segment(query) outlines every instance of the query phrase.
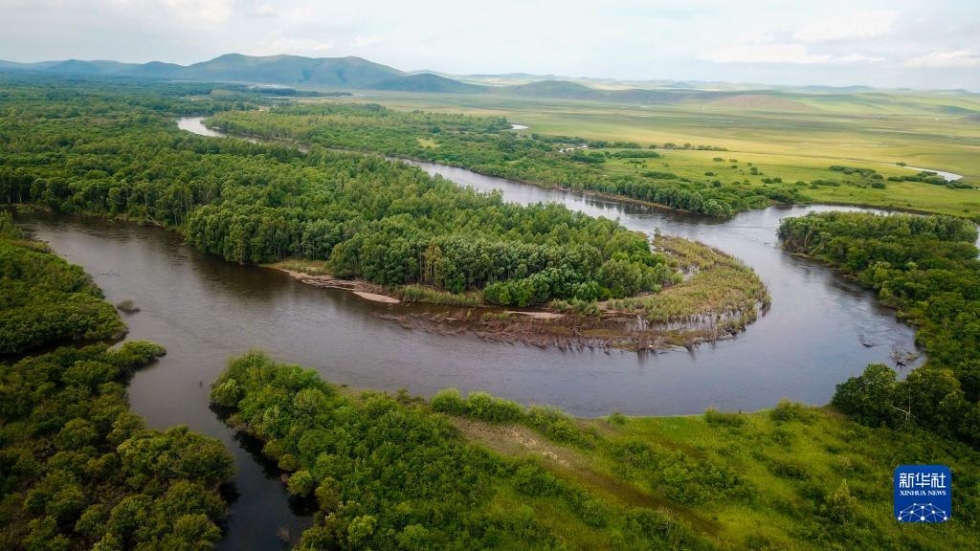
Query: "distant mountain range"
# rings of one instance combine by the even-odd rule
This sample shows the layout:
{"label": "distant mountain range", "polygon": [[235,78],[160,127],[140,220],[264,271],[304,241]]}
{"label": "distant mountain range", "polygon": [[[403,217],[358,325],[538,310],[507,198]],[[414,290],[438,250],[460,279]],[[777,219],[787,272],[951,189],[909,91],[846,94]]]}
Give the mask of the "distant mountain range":
{"label": "distant mountain range", "polygon": [[812,110],[810,106],[780,96],[785,92],[811,94],[848,94],[873,92],[873,88],[858,86],[839,88],[820,86],[794,87],[770,87],[719,83],[639,82],[623,82],[605,79],[577,79],[575,83],[567,77],[538,76],[521,73],[501,75],[471,75],[459,77],[427,71],[410,73],[357,57],[314,58],[288,55],[254,57],[240,54],[226,54],[211,60],[186,66],[155,61],[143,65],[102,60],[90,61],[76,60],[23,63],[0,61],[0,71],[26,71],[69,76],[122,77],[184,81],[221,82],[255,85],[271,85],[306,89],[361,90],[383,90],[421,93],[502,94],[532,98],[584,100],[647,104],[660,104],[690,101],[716,102],[743,108],[785,111]]}
{"label": "distant mountain range", "polygon": [[135,77],[157,79],[243,83],[248,84],[273,84],[291,86],[326,87],[363,89],[409,77],[405,72],[356,57],[326,58],[313,58],[285,55],[257,57],[234,54],[228,54],[208,61],[185,66],[170,63],[154,62],[143,64],[132,64],[101,60],[93,61],[70,60],[59,62],[46,62],[26,64],[0,61],[0,70],[28,70],[67,75]]}
{"label": "distant mountain range", "polygon": [[497,85],[480,81],[479,77],[463,77],[477,82],[468,82],[433,72],[409,73],[357,57],[315,58],[286,55],[255,57],[238,54],[227,54],[211,60],[187,66],[160,62],[132,64],[101,60],[93,61],[73,60],[24,64],[0,60],[0,70],[31,71],[63,75],[128,77],[150,79],[190,81],[225,82],[259,85],[273,85],[321,89],[326,88],[350,90],[381,90],[426,93],[483,94],[505,94],[535,98],[598,100],[659,103],[686,99],[693,95],[723,95],[727,92],[702,92],[694,90],[601,89],[566,80],[522,74],[505,75],[509,79],[516,79],[521,84]]}

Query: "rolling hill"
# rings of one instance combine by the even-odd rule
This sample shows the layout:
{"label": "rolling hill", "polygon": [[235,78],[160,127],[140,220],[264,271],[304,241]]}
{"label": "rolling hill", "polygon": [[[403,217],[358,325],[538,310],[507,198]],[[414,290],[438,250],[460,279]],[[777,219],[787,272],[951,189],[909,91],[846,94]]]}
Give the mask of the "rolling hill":
{"label": "rolling hill", "polygon": [[177,77],[182,79],[292,85],[311,85],[347,88],[366,88],[406,75],[402,71],[356,57],[324,58],[313,58],[285,55],[255,57],[238,54],[227,54],[212,60],[191,65],[177,72]]}
{"label": "rolling hill", "polygon": [[480,85],[466,83],[430,73],[421,73],[397,78],[378,83],[373,89],[384,90],[431,93],[479,93],[488,91],[488,87]]}
{"label": "rolling hill", "polygon": [[602,91],[574,82],[559,80],[543,80],[520,85],[497,88],[498,92],[527,97],[541,97],[567,99],[579,99],[583,100],[604,99],[607,95]]}

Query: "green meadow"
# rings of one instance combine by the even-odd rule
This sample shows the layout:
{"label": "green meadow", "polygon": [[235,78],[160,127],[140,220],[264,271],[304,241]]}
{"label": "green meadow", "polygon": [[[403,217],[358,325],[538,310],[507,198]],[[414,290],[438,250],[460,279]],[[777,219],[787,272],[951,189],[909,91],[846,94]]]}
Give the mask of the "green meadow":
{"label": "green meadow", "polygon": [[[980,217],[980,190],[956,189],[919,182],[886,182],[885,189],[875,189],[828,169],[835,165],[872,169],[885,178],[915,175],[918,171],[897,164],[962,174],[964,184],[980,186],[980,95],[948,92],[801,93],[765,91],[699,96],[651,105],[587,100],[516,97],[493,94],[421,94],[378,92],[330,101],[377,102],[394,109],[501,116],[530,128],[519,132],[583,137],[591,140],[629,141],[656,146],[664,158],[648,160],[642,165],[621,160],[607,163],[606,169],[613,173],[665,169],[684,177],[752,187],[765,185],[795,187],[813,202],[851,204]],[[815,180],[839,182],[839,186],[809,186]],[[696,150],[698,145],[725,148],[722,152]],[[665,144],[675,144],[679,149],[664,149]],[[778,177],[780,183],[764,183]],[[719,156],[726,162],[712,161]]]}

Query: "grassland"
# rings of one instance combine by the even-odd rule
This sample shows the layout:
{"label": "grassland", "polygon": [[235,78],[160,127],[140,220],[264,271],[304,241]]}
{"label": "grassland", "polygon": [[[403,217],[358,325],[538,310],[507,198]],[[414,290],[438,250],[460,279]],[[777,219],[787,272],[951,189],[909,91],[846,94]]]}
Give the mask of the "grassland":
{"label": "grassland", "polygon": [[[531,127],[520,132],[576,136],[596,140],[629,141],[658,146],[664,158],[647,161],[644,166],[622,162],[607,164],[612,173],[668,168],[679,176],[729,182],[739,181],[748,186],[777,185],[792,187],[799,181],[841,180],[841,175],[828,170],[832,164],[874,169],[884,177],[916,174],[896,163],[962,174],[964,183],[980,187],[980,96],[963,93],[856,93],[852,94],[768,92],[713,100],[687,100],[667,104],[645,105],[545,98],[521,98],[496,95],[412,94],[380,93],[338,100],[353,102],[375,101],[396,109],[416,109],[501,117]],[[980,217],[980,190],[958,190],[916,182],[888,182],[885,189],[847,185],[800,189],[813,202],[842,203]],[[662,149],[665,143],[718,146],[728,149],[724,152]],[[711,161],[716,157],[739,160],[736,167]],[[763,179],[781,178],[781,184],[764,184]],[[750,162],[762,174],[751,174]]]}
{"label": "grassland", "polygon": [[[563,480],[570,480],[620,506],[648,507],[661,511],[674,524],[707,538],[713,548],[724,549],[956,549],[968,547],[977,520],[960,515],[962,524],[923,528],[902,526],[892,519],[891,472],[899,463],[955,462],[963,476],[961,488],[969,488],[979,465],[977,454],[965,447],[907,433],[865,428],[827,409],[811,408],[784,402],[772,410],[749,414],[723,414],[711,411],[699,416],[627,418],[617,415],[601,420],[577,420],[577,428],[583,436],[580,444],[564,443],[526,426],[457,420],[456,424],[467,438],[509,457],[532,458]],[[968,515],[977,507],[976,497],[964,491],[957,509]]]}

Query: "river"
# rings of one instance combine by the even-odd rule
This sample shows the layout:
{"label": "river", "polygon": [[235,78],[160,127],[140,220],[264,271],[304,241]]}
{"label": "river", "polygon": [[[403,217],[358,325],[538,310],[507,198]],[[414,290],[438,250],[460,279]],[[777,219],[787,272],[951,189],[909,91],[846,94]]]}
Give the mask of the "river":
{"label": "river", "polygon": [[913,170],[917,172],[932,172],[941,177],[948,182],[960,180],[963,176],[961,175],[945,171],[938,170],[904,165],[898,165],[906,169]]}
{"label": "river", "polygon": [[286,505],[285,492],[274,471],[264,471],[208,408],[207,389],[230,357],[259,347],[276,359],[315,368],[326,380],[359,388],[400,389],[427,396],[444,387],[486,391],[518,402],[555,405],[577,416],[600,416],[616,411],[631,415],[678,415],[698,413],[710,408],[751,411],[773,406],[782,397],[813,404],[827,403],[836,384],[862,371],[867,362],[888,362],[892,349],[913,349],[914,332],[895,321],[893,312],[877,305],[873,294],[841,279],[823,266],[782,253],[774,234],[780,218],[828,208],[773,208],[741,214],[725,222],[614,201],[539,188],[438,165],[414,163],[430,172],[482,190],[501,189],[506,200],[522,203],[557,202],[591,215],[618,218],[625,226],[648,233],[660,231],[702,241],[737,256],[754,268],[770,288],[772,309],[736,338],[697,348],[649,355],[621,352],[566,352],[523,345],[485,342],[471,335],[449,336],[406,330],[376,314],[411,306],[374,304],[342,291],[314,288],[273,270],[236,265],[196,251],[173,232],[125,223],[37,214],[17,218],[59,254],[90,272],[111,303],[132,298],[142,311],[125,318],[132,339],[148,339],[166,346],[168,355],[135,376],[129,389],[132,408],[156,428],[180,424],[223,440],[237,456],[236,485],[241,497],[234,505],[222,549],[272,549],[281,546],[277,533],[284,526],[294,538],[310,520],[296,515]]}

